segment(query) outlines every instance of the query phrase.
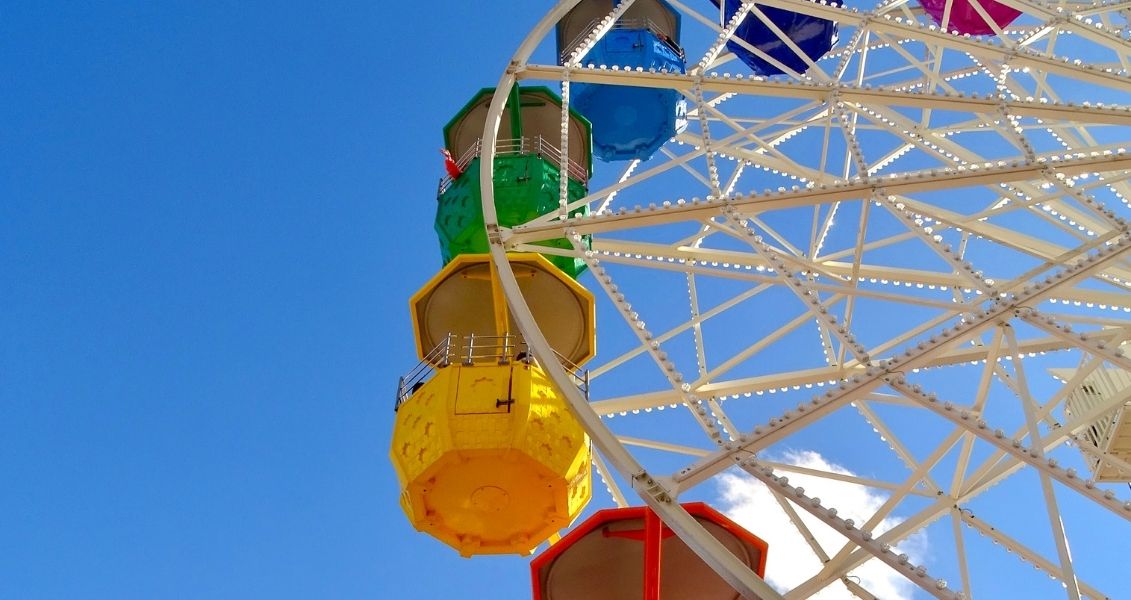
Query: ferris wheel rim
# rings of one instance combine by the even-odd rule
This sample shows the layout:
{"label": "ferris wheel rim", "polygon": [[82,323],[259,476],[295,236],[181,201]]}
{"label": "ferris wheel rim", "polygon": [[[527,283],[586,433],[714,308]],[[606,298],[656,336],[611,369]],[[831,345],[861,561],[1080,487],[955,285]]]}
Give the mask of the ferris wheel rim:
{"label": "ferris wheel rim", "polygon": [[[595,444],[610,462],[624,474],[639,481],[642,486],[662,489],[658,482],[644,471],[591,410],[585,399],[572,384],[572,380],[556,360],[554,353],[536,325],[533,316],[522,295],[500,238],[490,234],[490,255],[511,312],[531,351],[545,366],[546,372],[562,392],[568,404]],[[641,498],[710,566],[739,592],[748,597],[781,598],[779,594],[736,557],[698,522],[677,502],[661,491],[653,495],[641,494]],[[509,70],[501,76],[489,109],[482,138],[484,142],[480,180],[482,193],[484,222],[489,232],[499,227],[494,205],[493,172],[496,141],[502,112],[508,95],[516,81],[513,73]],[[571,8],[581,0],[562,0],[529,34],[516,53],[514,61],[524,61],[533,49],[533,45]]]}

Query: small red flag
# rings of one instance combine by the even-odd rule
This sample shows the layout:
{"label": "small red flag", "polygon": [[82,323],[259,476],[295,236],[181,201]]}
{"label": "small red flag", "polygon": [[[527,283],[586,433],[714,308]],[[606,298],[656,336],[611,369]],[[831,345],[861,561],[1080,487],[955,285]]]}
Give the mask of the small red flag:
{"label": "small red flag", "polygon": [[444,158],[444,166],[447,173],[453,180],[458,178],[462,175],[463,171],[452,157],[450,153],[446,148],[442,148],[440,151]]}

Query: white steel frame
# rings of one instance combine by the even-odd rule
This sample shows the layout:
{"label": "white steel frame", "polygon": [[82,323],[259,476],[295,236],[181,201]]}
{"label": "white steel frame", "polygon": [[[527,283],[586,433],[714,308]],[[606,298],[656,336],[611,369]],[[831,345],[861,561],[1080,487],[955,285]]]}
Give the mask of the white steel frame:
{"label": "white steel frame", "polygon": [[[1066,444],[1080,442],[1087,415],[1077,416],[1073,429],[1056,424],[1066,394],[1095,368],[1131,368],[1118,345],[1131,336],[1130,156],[1122,145],[1131,142],[1131,44],[1123,3],[998,0],[1026,16],[990,39],[947,34],[907,1],[886,0],[865,11],[803,0],[759,0],[759,4],[836,20],[843,28],[841,44],[804,74],[774,79],[751,77],[724,47],[741,18],[766,18],[751,1],[722,28],[718,16],[686,1],[670,0],[688,22],[711,28],[718,36],[707,48],[688,49],[688,74],[652,73],[586,65],[583,45],[562,66],[531,63],[530,57],[577,0],[562,0],[535,26],[500,79],[485,127],[481,181],[491,253],[516,322],[530,347],[563,391],[600,453],[594,463],[617,504],[632,502],[616,481],[623,481],[745,598],[805,598],[836,582],[859,598],[875,597],[849,572],[876,557],[938,599],[975,596],[964,531],[978,532],[1062,583],[1067,598],[1105,598],[1073,561],[1061,513],[1065,494],[1075,494],[1097,510],[1131,521],[1131,501],[1065,463]],[[571,83],[603,83],[674,89],[686,96],[693,125],[650,162],[629,162],[618,179],[569,204],[563,177],[561,210],[512,228],[498,227],[493,204],[493,152],[507,90],[524,79],[561,83],[565,132]],[[530,314],[505,256],[506,251],[548,251],[531,242],[563,235],[574,242],[574,251],[555,251],[584,259],[599,288],[639,340],[634,348],[591,367],[595,379],[645,355],[656,364],[660,388],[587,402],[558,364]],[[843,534],[845,545],[831,553],[810,542],[823,567],[783,596],[742,565],[679,507],[679,496],[728,469],[740,469],[767,487],[804,536],[803,511]],[[775,461],[766,451],[851,404],[908,470],[904,479],[843,475]],[[1045,519],[1056,553],[1050,557],[972,514],[968,503],[1021,470],[1035,474],[1040,485],[1026,501],[1035,518]],[[681,274],[687,280],[689,316],[669,330],[651,333],[618,284],[619,268]],[[701,329],[711,319],[772,291],[786,290],[797,300],[781,303],[777,329],[719,360]],[[866,523],[856,523],[789,482],[784,473],[797,473],[883,490],[888,499]],[[681,405],[707,437],[704,446],[613,433],[606,418]],[[731,376],[732,370],[793,333],[814,327],[826,364],[756,376]],[[949,585],[893,549],[900,541],[942,519],[950,520],[958,572]],[[897,303],[936,314],[879,343],[860,341],[868,323],[856,320],[859,306],[869,302]],[[886,404],[919,410],[951,431],[928,456],[917,456],[880,412]],[[731,421],[722,400],[813,388],[817,395],[752,427]],[[659,196],[646,207],[617,206],[619,193],[673,172],[687,174],[703,198]],[[920,383],[921,372],[974,365],[977,384],[969,397],[941,397]],[[1033,382],[1046,376],[1032,361],[1048,354],[1062,355],[1080,371],[1050,397]],[[795,106],[771,119],[727,112],[735,98],[783,98]],[[803,245],[764,219],[784,211],[810,211],[813,231]],[[675,223],[699,224],[699,234],[682,240],[639,241],[618,234]],[[993,200],[965,213],[932,201],[930,195],[947,189],[993,194]],[[717,278],[747,283],[750,289],[714,306],[700,305],[700,288]],[[664,345],[681,335],[692,335],[697,364],[686,378]],[[913,242],[925,258],[922,267],[894,266],[872,256]],[[673,472],[649,472],[635,451],[665,451],[684,465]],[[1008,156],[987,156],[964,136],[984,130],[1012,148]],[[789,145],[791,137],[822,131],[818,166]],[[1116,103],[1075,104],[1061,98],[1077,85],[1101,90]],[[991,409],[1004,388],[1023,416],[1018,422],[995,422]],[[840,212],[853,209],[855,243],[831,242]],[[776,174],[796,184],[763,190],[744,187],[748,174]],[[913,497],[917,510],[880,535],[872,530]],[[632,1],[625,1],[592,31],[589,42],[604,34]],[[864,138],[879,132],[901,143],[877,153]],[[964,92],[963,79],[974,77],[992,83],[992,94]],[[1024,216],[1052,233],[1032,233],[1009,225]],[[957,457],[950,481],[937,479],[940,460]],[[943,111],[966,116],[941,127],[932,119]],[[567,213],[583,203],[595,209],[588,218],[570,218]],[[908,152],[937,167],[904,166]],[[730,248],[711,247],[712,235],[733,242]],[[890,232],[878,237],[868,235],[882,221]],[[990,459],[974,459],[975,447],[990,450]],[[586,234],[593,235],[591,251],[580,244]],[[1106,63],[1081,63],[1079,53]],[[1029,267],[1003,270],[1009,260]],[[1109,411],[1118,398],[1092,412]]]}

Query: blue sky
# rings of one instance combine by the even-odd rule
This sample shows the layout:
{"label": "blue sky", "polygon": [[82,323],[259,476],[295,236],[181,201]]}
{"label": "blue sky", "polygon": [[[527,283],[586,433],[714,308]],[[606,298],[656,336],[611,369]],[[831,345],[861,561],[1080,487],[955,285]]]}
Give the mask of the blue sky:
{"label": "blue sky", "polygon": [[517,597],[530,593],[525,561],[505,558],[469,561],[411,529],[396,504],[398,488],[386,456],[396,375],[415,362],[406,299],[441,266],[432,222],[442,125],[479,87],[494,85],[509,56],[542,9],[498,3],[141,3],[59,3],[8,5],[0,27],[0,335],[0,515],[0,598],[350,598]]}

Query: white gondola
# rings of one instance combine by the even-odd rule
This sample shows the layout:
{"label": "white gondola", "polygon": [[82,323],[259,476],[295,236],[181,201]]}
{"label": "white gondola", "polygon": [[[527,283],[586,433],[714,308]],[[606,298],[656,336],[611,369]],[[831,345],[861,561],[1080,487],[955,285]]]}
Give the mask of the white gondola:
{"label": "white gondola", "polygon": [[[1131,394],[1131,374],[1121,369],[1101,368],[1092,372],[1067,396],[1065,404],[1066,425],[1074,430],[1079,429],[1076,439],[1095,480],[1101,482],[1131,482]],[[1076,373],[1074,369],[1053,369],[1053,376],[1065,381],[1071,381]]]}

